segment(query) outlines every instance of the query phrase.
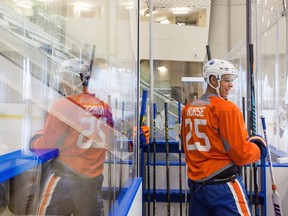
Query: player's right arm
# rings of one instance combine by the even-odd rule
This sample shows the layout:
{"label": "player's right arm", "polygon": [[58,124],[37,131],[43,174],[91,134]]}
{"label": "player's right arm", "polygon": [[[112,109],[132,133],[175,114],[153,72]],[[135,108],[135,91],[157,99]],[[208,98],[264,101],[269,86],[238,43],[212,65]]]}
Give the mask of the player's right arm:
{"label": "player's right arm", "polygon": [[[59,136],[63,136],[65,133],[65,127],[64,129],[65,124],[59,119],[55,116],[52,113],[48,112],[45,117],[45,121],[44,124],[43,129],[39,130],[31,137],[30,142],[30,148],[59,148],[58,144]],[[55,109],[55,105],[53,105],[52,110]]]}

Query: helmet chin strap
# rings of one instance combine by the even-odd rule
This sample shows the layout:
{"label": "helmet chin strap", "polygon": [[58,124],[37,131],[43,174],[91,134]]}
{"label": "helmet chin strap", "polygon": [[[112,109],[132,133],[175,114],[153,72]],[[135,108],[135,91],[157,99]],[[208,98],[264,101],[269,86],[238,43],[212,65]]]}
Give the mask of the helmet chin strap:
{"label": "helmet chin strap", "polygon": [[216,90],[218,97],[224,98],[220,95],[220,89],[219,91],[220,87],[220,80],[217,79],[217,87],[214,87],[210,82],[210,80],[208,84],[211,85],[209,86]]}

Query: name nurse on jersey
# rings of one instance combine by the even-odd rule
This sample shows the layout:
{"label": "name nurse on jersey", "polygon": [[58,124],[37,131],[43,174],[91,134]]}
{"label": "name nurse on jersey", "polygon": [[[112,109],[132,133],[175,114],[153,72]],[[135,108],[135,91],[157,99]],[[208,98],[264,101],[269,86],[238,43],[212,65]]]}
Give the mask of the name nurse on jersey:
{"label": "name nurse on jersey", "polygon": [[203,117],[204,115],[204,110],[207,108],[205,107],[190,107],[187,112],[187,116],[194,116]]}
{"label": "name nurse on jersey", "polygon": [[95,105],[97,106],[93,105],[94,106],[90,105],[84,105],[84,106],[86,110],[87,111],[92,115],[104,115],[104,107],[101,105]]}

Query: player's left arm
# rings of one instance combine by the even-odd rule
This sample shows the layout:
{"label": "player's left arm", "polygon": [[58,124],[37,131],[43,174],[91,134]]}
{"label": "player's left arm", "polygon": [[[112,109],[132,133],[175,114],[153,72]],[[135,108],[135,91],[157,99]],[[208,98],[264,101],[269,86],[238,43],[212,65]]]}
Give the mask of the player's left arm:
{"label": "player's left arm", "polygon": [[248,140],[249,136],[244,122],[243,117],[239,109],[234,107],[234,108],[220,112],[219,116],[220,134],[224,146],[227,153],[235,164],[239,166],[256,162],[260,159],[260,150],[257,145],[254,144]]}

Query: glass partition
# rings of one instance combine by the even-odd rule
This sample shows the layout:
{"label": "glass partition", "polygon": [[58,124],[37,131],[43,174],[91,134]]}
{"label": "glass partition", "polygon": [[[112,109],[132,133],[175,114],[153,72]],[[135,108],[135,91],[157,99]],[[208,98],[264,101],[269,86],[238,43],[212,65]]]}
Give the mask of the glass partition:
{"label": "glass partition", "polygon": [[[103,208],[104,214],[115,213],[113,208],[117,208],[117,203],[121,201],[118,196],[123,194],[138,172],[136,160],[139,145],[136,141],[137,131],[133,131],[137,116],[137,46],[137,4],[133,2],[112,1],[114,2],[97,1],[86,5],[80,5],[73,1],[33,1],[21,2],[5,0],[0,2],[1,60],[0,86],[1,92],[0,105],[1,117],[0,140],[0,152],[1,156],[16,150],[32,151],[36,149],[59,148],[60,154],[58,158],[42,168],[41,183],[50,165],[57,175],[63,178],[70,176],[84,178],[84,187],[91,185],[87,179],[92,179],[102,185]],[[39,193],[36,198],[39,202],[43,201],[43,194]],[[99,198],[94,196],[96,204]],[[96,192],[100,190],[97,185]],[[37,209],[34,205],[33,212]],[[13,213],[13,208],[8,209]],[[17,214],[27,214],[22,212]]]}
{"label": "glass partition", "polygon": [[287,12],[285,2],[275,1],[267,1],[269,2],[260,1],[256,6],[254,17],[257,23],[257,32],[255,39],[258,41],[257,46],[257,69],[258,79],[257,86],[259,89],[259,101],[260,113],[265,116],[267,124],[267,135],[272,154],[276,156],[278,162],[280,162],[288,156],[287,109],[288,108],[287,95],[288,91],[287,86],[287,44],[287,28]]}
{"label": "glass partition", "polygon": [[[257,130],[260,135],[262,132],[262,127],[260,119],[261,114],[265,117],[267,125],[267,135],[272,154],[274,159],[279,162],[286,161],[288,153],[287,132],[287,69],[285,55],[286,51],[285,46],[285,41],[287,41],[286,29],[287,21],[284,15],[286,11],[283,2],[277,1],[258,1],[252,4],[252,28],[251,32],[253,41],[254,53],[254,73],[255,95],[255,100],[257,119]],[[246,43],[242,41],[226,55],[227,59],[234,63],[239,72],[237,85],[234,89],[234,93],[230,98],[243,110],[247,101],[247,76]]]}
{"label": "glass partition", "polygon": [[228,99],[232,101],[242,110],[243,114],[243,116],[246,112],[245,107],[247,107],[247,78],[246,49],[246,45],[247,44],[242,41],[240,41],[226,56],[225,58],[233,63],[237,71],[237,77],[236,82],[233,82],[233,89],[232,89]]}

